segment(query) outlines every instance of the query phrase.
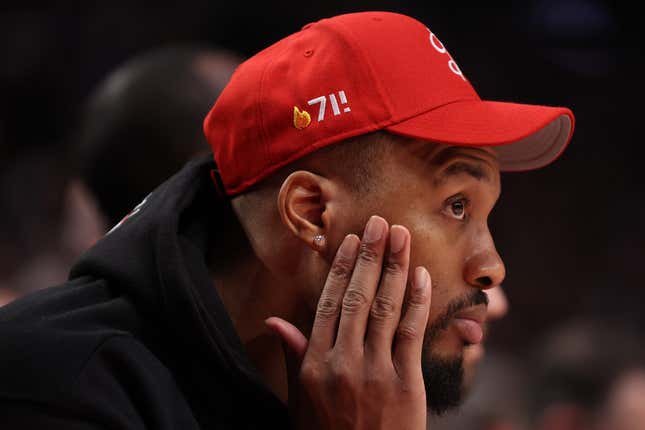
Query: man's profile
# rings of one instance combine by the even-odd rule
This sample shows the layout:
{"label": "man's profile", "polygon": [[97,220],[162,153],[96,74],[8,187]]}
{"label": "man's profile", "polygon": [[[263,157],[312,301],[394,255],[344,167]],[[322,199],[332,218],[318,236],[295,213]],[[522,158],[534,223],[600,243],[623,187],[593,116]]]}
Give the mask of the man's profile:
{"label": "man's profile", "polygon": [[438,413],[459,404],[462,392],[465,350],[482,341],[488,300],[485,290],[501,286],[506,272],[486,222],[501,193],[500,171],[535,169],[553,161],[570,142],[575,118],[569,109],[482,101],[439,38],[420,22],[403,15],[381,12],[344,14],[307,25],[241,64],[204,121],[204,132],[214,154],[189,164],[149,195],[136,211],[88,252],[73,268],[69,283],[17,301],[0,312],[1,359],[0,415],[14,427],[39,424],[49,428],[337,428],[426,428],[427,411]]}

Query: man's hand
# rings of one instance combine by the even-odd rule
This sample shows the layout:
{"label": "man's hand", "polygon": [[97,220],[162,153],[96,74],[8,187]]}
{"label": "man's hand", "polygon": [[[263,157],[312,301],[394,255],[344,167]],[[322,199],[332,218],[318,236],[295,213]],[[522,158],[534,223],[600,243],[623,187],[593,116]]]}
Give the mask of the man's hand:
{"label": "man's hand", "polygon": [[413,282],[406,295],[406,289],[410,250],[410,232],[404,227],[396,225],[389,229],[389,254],[384,257],[388,235],[388,223],[383,219],[374,215],[368,223],[361,242],[356,235],[348,235],[341,244],[334,259],[318,304],[317,311],[309,342],[298,329],[288,322],[276,317],[269,318],[266,323],[284,342],[289,378],[289,407],[295,427],[301,429],[426,429],[426,397],[421,368],[422,344],[430,307],[431,283],[427,269],[420,267],[415,269]]}

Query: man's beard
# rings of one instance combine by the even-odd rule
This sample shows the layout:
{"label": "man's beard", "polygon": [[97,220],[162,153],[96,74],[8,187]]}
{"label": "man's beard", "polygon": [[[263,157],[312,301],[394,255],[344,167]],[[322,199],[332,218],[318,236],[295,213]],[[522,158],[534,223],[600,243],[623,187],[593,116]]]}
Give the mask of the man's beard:
{"label": "man's beard", "polygon": [[452,358],[439,357],[433,350],[433,344],[439,334],[446,329],[455,315],[462,310],[471,306],[482,304],[488,305],[488,296],[482,291],[478,289],[475,293],[455,300],[449,304],[445,312],[440,315],[430,327],[426,335],[422,360],[422,371],[425,385],[427,406],[435,415],[440,415],[451,409],[460,405],[463,395],[463,384],[464,374],[462,353]]}
{"label": "man's beard", "polygon": [[429,358],[424,356],[422,363],[422,370],[426,394],[426,401],[428,409],[436,415],[441,415],[447,411],[460,405],[462,399],[463,371],[463,358],[460,354],[457,358],[451,359],[440,358],[429,354]]}

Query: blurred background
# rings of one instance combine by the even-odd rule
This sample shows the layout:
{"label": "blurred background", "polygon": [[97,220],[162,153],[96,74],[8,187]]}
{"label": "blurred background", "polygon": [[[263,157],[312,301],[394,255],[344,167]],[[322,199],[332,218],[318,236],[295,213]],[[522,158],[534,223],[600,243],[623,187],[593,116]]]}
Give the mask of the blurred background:
{"label": "blurred background", "polygon": [[[203,83],[220,72],[212,92],[194,90],[203,97],[193,104],[196,114],[206,112],[236,63],[310,22],[339,13],[366,10],[386,10],[404,13],[423,21],[443,42],[483,99],[569,106],[577,117],[576,131],[569,149],[555,164],[535,172],[504,175],[502,199],[492,216],[491,227],[508,272],[504,287],[511,306],[507,316],[493,324],[487,348],[492,354],[512,361],[509,367],[536,367],[549,336],[564,331],[572,318],[641,332],[645,326],[644,249],[645,229],[641,145],[644,60],[641,18],[634,3],[585,0],[544,0],[484,3],[474,8],[459,7],[460,2],[394,1],[257,2],[187,0],[152,7],[142,2],[63,3],[37,7],[6,7],[0,9],[0,273],[0,302],[33,289],[62,282],[72,261],[128,210],[109,215],[94,195],[101,188],[106,199],[132,191],[130,208],[146,195],[93,168],[105,159],[91,154],[90,140],[119,141],[119,135],[103,138],[99,130],[102,118],[118,118],[108,99],[120,91],[127,95],[149,82],[168,87],[163,79],[181,75],[153,53],[173,51],[170,62],[190,61]],[[175,153],[164,155],[152,146],[138,150],[141,170],[145,161],[163,162],[180,159]],[[195,65],[194,59],[207,51],[216,53],[210,69]],[[103,149],[112,156],[116,171],[129,153]],[[140,77],[115,71],[145,69],[145,63],[154,65]],[[173,96],[150,103],[162,110]],[[171,110],[165,116],[169,123],[181,113]],[[168,162],[164,176],[177,168]]]}

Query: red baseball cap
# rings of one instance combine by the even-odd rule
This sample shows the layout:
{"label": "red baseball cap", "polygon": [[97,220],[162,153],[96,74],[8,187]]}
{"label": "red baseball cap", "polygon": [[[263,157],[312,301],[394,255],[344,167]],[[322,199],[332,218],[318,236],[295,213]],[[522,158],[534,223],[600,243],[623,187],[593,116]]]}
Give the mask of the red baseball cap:
{"label": "red baseball cap", "polygon": [[240,65],[204,121],[204,132],[213,152],[226,194],[233,195],[240,193],[282,167],[318,149],[351,137],[378,130],[439,143],[460,146],[493,146],[497,150],[502,171],[530,170],[544,166],[557,158],[570,141],[574,127],[574,115],[566,108],[488,101],[482,101],[443,44],[425,25],[408,16],[386,12],[364,12],[341,15],[306,25],[298,32],[287,37],[258,53]]}

